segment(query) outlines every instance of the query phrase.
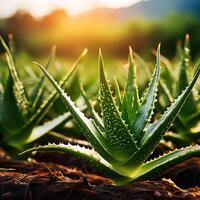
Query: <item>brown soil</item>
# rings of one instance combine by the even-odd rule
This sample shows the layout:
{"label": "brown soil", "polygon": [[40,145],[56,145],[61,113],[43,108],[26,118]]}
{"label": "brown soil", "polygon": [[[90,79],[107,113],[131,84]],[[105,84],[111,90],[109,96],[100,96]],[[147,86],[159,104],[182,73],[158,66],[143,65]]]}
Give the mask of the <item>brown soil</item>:
{"label": "brown soil", "polygon": [[[0,159],[0,167],[4,167],[15,168],[16,170],[12,172],[0,172],[0,200],[9,199],[21,200],[25,199],[30,200],[39,200],[43,199],[54,200],[70,199],[75,200],[84,199],[92,200],[101,199],[110,200],[115,199],[120,200],[124,199],[145,200],[158,199],[162,200],[173,199],[197,200],[200,199],[200,187],[196,187],[186,189],[182,189],[173,182],[168,179],[165,179],[153,181],[136,182],[126,186],[117,187],[113,185],[111,180],[97,175],[85,173],[75,168],[70,168],[55,164],[38,162],[34,161],[29,162],[15,161],[4,159]],[[186,171],[190,170],[190,165],[195,166],[195,169],[200,169],[200,161],[198,157],[187,161],[175,167],[166,173],[166,177],[174,176],[177,181],[183,173],[185,176]],[[197,181],[199,186],[200,176]],[[187,180],[190,181],[192,177]]]}
{"label": "brown soil", "polygon": [[[185,189],[188,188],[198,186],[200,187],[200,157],[195,157],[193,158],[188,160],[163,173],[158,175],[155,179],[156,180],[160,180],[164,177],[172,180],[178,186]],[[87,173],[98,174],[98,171],[95,171],[95,169],[92,169],[87,166],[84,162],[76,157],[69,155],[71,154],[63,153],[58,153],[47,152],[43,153],[37,153],[34,157],[37,161],[42,162],[51,162],[62,165],[67,166],[76,166],[81,169],[84,173]]]}
{"label": "brown soil", "polygon": [[[110,179],[94,174],[95,171],[90,169],[79,160],[66,154],[40,154],[37,156],[39,160],[42,159],[46,162],[54,161],[55,162],[64,164],[69,166],[50,163],[38,162],[33,160],[28,162],[10,160],[7,156],[6,153],[0,150],[0,168],[14,168],[16,171],[6,172],[0,172],[0,200],[40,200],[44,199],[53,200],[80,200],[105,200],[127,200],[131,199],[138,200],[177,200],[181,199],[186,200],[196,200],[200,199],[200,158],[192,158],[176,166],[163,174],[161,174],[155,179],[151,181],[145,181],[137,182],[124,186],[114,186]],[[73,167],[69,167],[74,165],[79,166],[82,170]]]}

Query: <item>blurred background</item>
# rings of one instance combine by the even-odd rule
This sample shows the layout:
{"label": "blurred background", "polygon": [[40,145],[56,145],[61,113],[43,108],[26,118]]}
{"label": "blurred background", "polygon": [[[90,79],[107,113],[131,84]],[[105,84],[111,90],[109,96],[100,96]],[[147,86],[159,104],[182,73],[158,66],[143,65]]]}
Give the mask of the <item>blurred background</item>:
{"label": "blurred background", "polygon": [[122,58],[127,58],[128,46],[131,45],[136,52],[148,57],[152,48],[156,48],[159,42],[162,42],[162,53],[170,58],[174,55],[177,41],[179,39],[183,39],[186,33],[189,33],[191,37],[191,42],[192,56],[197,57],[200,52],[200,0],[122,0],[64,0],[0,0],[0,34],[6,39],[9,33],[13,33],[16,43],[17,49],[28,53],[34,56],[44,56],[48,55],[52,45],[57,44],[57,55],[72,57],[77,56],[83,48],[87,47],[90,55],[96,55],[100,46],[107,56]]}

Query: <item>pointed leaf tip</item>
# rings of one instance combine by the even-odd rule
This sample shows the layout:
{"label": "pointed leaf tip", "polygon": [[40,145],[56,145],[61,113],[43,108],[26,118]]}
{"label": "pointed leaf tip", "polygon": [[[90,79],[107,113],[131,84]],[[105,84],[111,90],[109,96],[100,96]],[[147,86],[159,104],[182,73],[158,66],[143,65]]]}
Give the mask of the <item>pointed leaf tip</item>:
{"label": "pointed leaf tip", "polygon": [[103,59],[102,51],[100,47],[99,49],[99,64],[103,64],[102,65],[104,64]]}
{"label": "pointed leaf tip", "polygon": [[189,33],[186,33],[185,38],[186,41],[189,41],[190,37]]}
{"label": "pointed leaf tip", "polygon": [[88,53],[88,49],[86,48],[85,48],[82,53],[81,55],[84,56]]}
{"label": "pointed leaf tip", "polygon": [[160,57],[160,53],[161,43],[158,44],[157,53],[157,57]]}
{"label": "pointed leaf tip", "polygon": [[129,55],[132,55],[133,53],[132,47],[130,45],[129,47]]}

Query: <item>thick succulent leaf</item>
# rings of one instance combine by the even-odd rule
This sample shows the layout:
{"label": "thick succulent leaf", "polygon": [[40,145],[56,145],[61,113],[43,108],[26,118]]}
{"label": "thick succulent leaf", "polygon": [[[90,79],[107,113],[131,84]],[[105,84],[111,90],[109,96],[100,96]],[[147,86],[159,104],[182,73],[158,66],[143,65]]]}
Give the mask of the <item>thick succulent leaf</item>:
{"label": "thick succulent leaf", "polygon": [[[26,123],[22,128],[22,129],[18,131],[17,138],[15,138],[19,141],[23,141],[26,140],[29,136],[33,128],[34,127],[38,124],[40,123],[40,122],[52,106],[56,100],[57,98],[57,90],[55,89],[49,96],[41,105],[36,111],[36,112]],[[68,72],[64,77],[59,83],[60,86],[62,87],[69,79],[72,76],[76,70],[79,64],[81,59],[86,55],[87,51],[86,48],[81,54],[79,57],[72,66]]]}
{"label": "thick succulent leaf", "polygon": [[[164,85],[165,85],[164,87],[169,91],[169,95],[167,94],[165,95],[172,96],[176,95],[174,93],[176,89],[176,80],[174,71],[171,61],[167,58],[161,54],[160,57],[161,67],[163,64],[164,68],[163,66],[163,72],[161,74],[162,79],[159,80],[159,83],[162,89],[163,84]],[[154,50],[152,51],[155,56],[156,56],[156,51]],[[164,92],[165,94],[165,91]]]}
{"label": "thick succulent leaf", "polygon": [[119,110],[121,114],[122,119],[123,119],[125,124],[127,125],[128,129],[130,132],[131,135],[132,133],[132,131],[130,127],[130,123],[128,114],[127,105],[127,97],[125,92],[122,97],[122,104],[120,110]]}
{"label": "thick succulent leaf", "polygon": [[[30,135],[27,139],[25,143],[30,143],[36,140],[44,135],[50,131],[54,129],[64,122],[68,121],[71,117],[71,114],[68,112],[55,118],[41,125],[34,127],[30,134]],[[23,142],[24,144],[24,141]]]}
{"label": "thick succulent leaf", "polygon": [[[35,86],[34,86],[31,96],[31,103],[33,111],[38,107],[38,103],[40,102],[44,89],[44,83],[43,85],[45,78],[45,76],[46,75],[42,74],[39,79]],[[47,63],[45,67],[45,69],[48,69],[52,64],[53,63],[55,58],[56,48],[57,47],[53,46],[49,57]]]}
{"label": "thick succulent leaf", "polygon": [[105,129],[105,136],[104,136],[109,146],[109,150],[113,157],[120,162],[124,162],[131,158],[137,149],[136,143],[133,139],[127,127],[123,121],[117,108],[111,93],[110,88],[106,79],[104,72],[104,65],[102,56],[100,51],[99,58],[99,68],[100,90],[100,100],[102,116]]}
{"label": "thick succulent leaf", "polygon": [[124,95],[122,96],[120,91],[119,84],[116,78],[114,76],[115,86],[115,95],[114,100],[116,104],[117,108],[118,106],[119,111],[121,114],[122,119],[126,122],[125,123],[128,127],[130,131],[131,134],[130,126],[129,128],[129,122],[128,113],[126,105],[127,100],[126,97],[126,93],[122,94]]}
{"label": "thick succulent leaf", "polygon": [[[192,157],[200,155],[200,146],[198,145],[194,146],[192,146],[180,149],[175,150],[157,158],[146,163],[139,169],[135,175],[137,180],[145,180],[151,178],[156,175],[163,172],[171,167],[173,167],[177,164]],[[138,179],[137,177],[138,175]]]}
{"label": "thick succulent leaf", "polygon": [[[182,57],[182,61],[180,66],[179,77],[177,83],[177,97],[181,92],[188,84],[188,76],[187,71],[189,70],[191,63],[190,49],[189,40],[189,34],[186,34],[184,49],[183,55]],[[196,111],[196,107],[195,100],[193,94],[194,93],[191,93],[188,98],[180,114],[186,121],[188,115],[192,114]]]}
{"label": "thick succulent leaf", "polygon": [[162,90],[165,95],[166,95],[168,103],[169,103],[173,102],[173,98],[171,94],[169,89],[168,88],[166,84],[163,80],[159,80],[159,83]]}
{"label": "thick succulent leaf", "polygon": [[82,159],[91,167],[96,169],[106,176],[107,176],[115,180],[121,181],[119,180],[126,178],[118,174],[109,163],[104,160],[94,149],[90,149],[83,147],[78,146],[80,145],[64,144],[47,144],[49,145],[35,147],[27,150],[21,153],[21,154],[25,154],[30,153],[34,151],[46,151],[51,152],[49,151],[58,152],[63,152],[70,153],[73,155],[80,157],[80,159]]}
{"label": "thick succulent leaf", "polygon": [[10,73],[4,87],[4,91],[1,97],[0,102],[0,123],[1,125],[7,133],[7,136],[16,134],[16,133],[21,127],[25,122],[25,120],[19,108],[14,94],[13,87],[13,78],[12,80]]}
{"label": "thick succulent leaf", "polygon": [[9,49],[12,55],[13,60],[16,61],[16,52],[14,39],[12,34],[10,33],[8,36],[9,41],[8,42]]}
{"label": "thick succulent leaf", "polygon": [[104,137],[103,138],[103,133],[100,131],[98,127],[93,120],[89,119],[81,112],[79,108],[75,106],[75,104],[71,101],[70,97],[66,94],[56,82],[50,75],[42,66],[38,64],[38,65],[44,73],[46,76],[51,82],[56,89],[58,93],[62,99],[64,104],[70,112],[78,124],[85,136],[92,145],[101,156],[107,160],[111,162],[115,162],[115,160],[108,154],[107,143]]}
{"label": "thick succulent leaf", "polygon": [[75,76],[72,77],[72,79],[68,85],[67,84],[66,90],[68,94],[71,98],[74,101],[78,99],[78,96],[79,98],[81,94],[80,87],[80,74],[78,70],[77,69],[77,73],[73,75]]}
{"label": "thick succulent leaf", "polygon": [[81,93],[84,100],[88,108],[90,113],[96,124],[99,128],[101,131],[105,131],[104,128],[104,126],[102,120],[98,114],[95,110],[94,107],[88,98],[85,92],[82,83],[80,86]]}
{"label": "thick succulent leaf", "polygon": [[188,80],[187,69],[188,71],[191,64],[190,55],[189,39],[189,35],[187,33],[186,35],[184,47],[184,50],[182,54],[180,69],[179,73],[179,77],[177,83],[177,95],[179,95],[184,89],[188,84]]}
{"label": "thick succulent leaf", "polygon": [[200,72],[200,65],[192,80],[188,86],[182,93],[167,110],[161,117],[159,120],[148,126],[144,136],[142,139],[140,146],[141,144],[141,146],[139,150],[135,156],[134,159],[135,162],[138,161],[144,162],[148,157],[154,150],[156,146],[159,142],[165,133],[171,125],[180,111],[180,110],[184,104],[199,76]]}
{"label": "thick succulent leaf", "polygon": [[125,93],[124,104],[123,104],[126,108],[126,109],[128,116],[128,124],[132,124],[132,123],[135,119],[137,110],[138,110],[140,103],[139,97],[137,84],[136,77],[136,66],[133,60],[133,55],[131,47],[129,47],[129,68],[127,84],[126,83]]}
{"label": "thick succulent leaf", "polygon": [[157,92],[158,83],[160,72],[160,44],[157,51],[157,60],[155,69],[153,74],[153,78],[150,84],[145,97],[144,98],[141,105],[138,110],[134,121],[131,126],[131,127],[138,142],[140,142],[142,138],[144,133],[143,130],[150,119],[153,113],[154,106],[156,98]]}
{"label": "thick succulent leaf", "polygon": [[13,89],[17,103],[18,103],[18,107],[19,107],[24,116],[28,114],[29,110],[28,111],[29,106],[28,106],[29,104],[24,87],[19,77],[18,72],[13,59],[12,54],[9,49],[5,42],[4,41],[2,37],[0,37],[0,40],[2,44],[6,51],[6,59],[8,64],[9,70],[13,80]]}
{"label": "thick succulent leaf", "polygon": [[122,99],[120,89],[119,84],[116,78],[117,77],[114,77],[115,91],[115,100],[116,104],[118,107],[121,112],[122,104]]}
{"label": "thick succulent leaf", "polygon": [[66,143],[68,144],[69,143],[71,144],[83,146],[88,148],[92,148],[91,144],[88,141],[74,138],[69,136],[66,136],[66,134],[58,133],[60,132],[51,131],[49,133],[48,131],[48,136],[55,138],[53,139],[58,139],[58,141],[66,144]]}

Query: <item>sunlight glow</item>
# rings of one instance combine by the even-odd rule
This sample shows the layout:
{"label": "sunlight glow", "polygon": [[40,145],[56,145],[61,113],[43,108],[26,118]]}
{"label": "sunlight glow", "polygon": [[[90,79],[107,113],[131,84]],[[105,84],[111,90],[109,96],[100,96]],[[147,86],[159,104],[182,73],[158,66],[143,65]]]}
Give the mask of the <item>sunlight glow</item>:
{"label": "sunlight glow", "polygon": [[66,12],[70,15],[74,16],[95,8],[100,7],[104,7],[115,8],[128,6],[143,0],[0,0],[0,17],[7,17],[12,15],[18,10],[25,10],[30,12],[34,15],[37,16],[41,16],[46,14],[53,10],[60,8],[66,10]]}

